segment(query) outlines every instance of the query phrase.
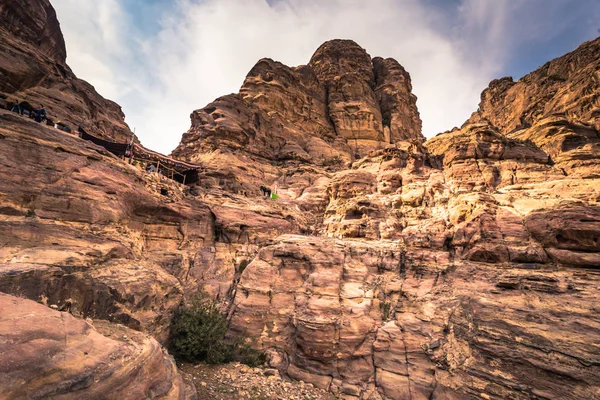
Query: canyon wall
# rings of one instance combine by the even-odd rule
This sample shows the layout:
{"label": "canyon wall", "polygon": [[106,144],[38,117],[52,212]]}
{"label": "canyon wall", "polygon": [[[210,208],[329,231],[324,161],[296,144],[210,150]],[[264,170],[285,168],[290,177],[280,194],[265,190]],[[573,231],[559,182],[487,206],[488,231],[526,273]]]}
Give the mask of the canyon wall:
{"label": "canyon wall", "polygon": [[[589,42],[516,82],[509,78],[493,81],[483,94],[480,109],[462,126],[424,142],[408,76],[395,60],[369,57],[352,42],[335,40],[321,45],[307,66],[299,67],[301,78],[279,63],[262,59],[250,73],[239,94],[223,98],[192,115],[192,127],[174,154],[202,164],[207,174],[206,187],[229,187],[237,194],[255,196],[259,183],[276,188],[280,199],[270,206],[304,210],[306,223],[298,233],[276,236],[262,246],[234,284],[229,312],[232,332],[259,338],[258,345],[267,350],[271,364],[290,376],[353,398],[591,398],[599,396],[596,303],[600,261],[600,195],[598,115],[600,92],[596,75],[600,64],[600,40]],[[323,162],[298,140],[307,133],[328,143],[320,148],[340,151],[339,163]],[[286,122],[263,123],[261,109]],[[220,181],[213,186],[207,182],[218,169]],[[300,91],[300,103],[283,95]],[[291,138],[281,139],[281,133],[300,132]],[[281,158],[280,148],[295,157]],[[241,111],[253,106],[253,113]]]}
{"label": "canyon wall", "polygon": [[124,142],[131,140],[132,133],[124,120],[124,116],[119,105],[100,96],[90,84],[77,78],[66,62],[66,47],[55,11],[48,0],[4,0],[0,5],[0,101],[17,102],[27,101],[35,110],[43,105],[54,122],[62,122],[75,131],[81,126],[85,130],[98,136],[113,140]]}
{"label": "canyon wall", "polygon": [[[160,343],[167,343],[169,323],[179,305],[202,289],[219,300],[230,321],[230,334],[252,337],[252,345],[268,353],[268,363],[288,376],[340,394],[344,399],[575,399],[600,397],[600,323],[598,316],[600,268],[600,77],[600,39],[596,39],[515,82],[509,78],[493,81],[483,93],[479,109],[463,126],[425,141],[409,75],[395,59],[372,58],[354,41],[335,40],[324,43],[305,66],[291,68],[270,59],[261,59],[248,74],[239,93],[225,96],[191,114],[191,126],[172,155],[199,165],[200,183],[187,187],[154,173],[145,173],[94,144],[0,109],[0,292],[0,352],[10,355],[11,365],[23,365],[24,384],[8,378],[0,382],[0,393],[50,393],[57,398],[70,398],[81,394],[150,393],[153,398],[192,398]],[[64,43],[53,11],[47,0],[13,0],[0,5],[0,61],[0,92],[32,102],[44,101],[49,112],[108,138],[118,139],[130,135],[119,108],[73,76],[66,65]],[[52,366],[19,349],[66,355]],[[262,197],[260,185],[275,189],[278,200]],[[40,377],[49,369],[56,372],[40,387]],[[58,346],[66,331],[74,339]],[[109,374],[113,378],[102,384],[94,380]],[[129,361],[116,365],[111,354]],[[40,328],[32,333],[28,318]]]}

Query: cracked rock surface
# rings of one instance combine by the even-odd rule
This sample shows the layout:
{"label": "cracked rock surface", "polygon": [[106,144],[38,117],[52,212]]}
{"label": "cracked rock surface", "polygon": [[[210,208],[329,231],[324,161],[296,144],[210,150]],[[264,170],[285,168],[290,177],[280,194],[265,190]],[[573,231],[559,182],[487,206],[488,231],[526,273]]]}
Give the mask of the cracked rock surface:
{"label": "cracked rock surface", "polygon": [[[510,77],[493,81],[483,93],[480,108],[464,125],[425,141],[408,72],[395,60],[371,56],[355,42],[337,39],[323,44],[306,65],[292,68],[270,59],[261,59],[248,74],[239,93],[225,96],[191,114],[191,127],[172,156],[200,165],[200,183],[185,187],[156,174],[148,174],[91,143],[0,109],[0,289],[16,314],[23,316],[31,306],[93,332],[80,317],[137,331],[155,358],[137,388],[146,388],[158,373],[162,396],[193,396],[181,388],[176,372],[156,341],[167,344],[169,323],[178,306],[202,289],[218,300],[229,319],[231,335],[248,335],[253,346],[267,353],[269,366],[286,380],[301,381],[345,399],[591,399],[600,397],[600,322],[598,315],[600,271],[600,39],[596,39],[515,82]],[[31,13],[20,14],[3,4],[0,14],[11,22],[0,27],[0,52],[10,53],[16,39],[25,43],[20,72],[4,72],[18,64],[0,62],[0,70],[7,78],[0,91],[37,100],[54,85],[46,67],[65,64],[61,34],[47,0],[16,1],[30,5]],[[86,108],[73,108],[73,121],[88,121],[94,129],[122,123],[113,106],[93,96],[91,104],[99,110],[91,119]],[[102,352],[100,341],[121,350],[123,345],[101,336],[81,338],[92,351]],[[34,390],[45,369],[28,369],[31,379],[14,390]],[[22,344],[33,351],[39,346],[25,325],[9,328],[32,339]],[[64,378],[64,399],[79,396],[71,378]],[[60,325],[40,323],[39,335],[53,335]],[[37,34],[48,35],[47,45],[39,49],[29,42]],[[258,187],[268,186],[278,194],[278,200],[263,197]],[[58,368],[77,375],[76,367],[60,364]],[[3,340],[0,354],[13,350]],[[19,26],[19,37],[7,34]]]}
{"label": "cracked rock surface", "polygon": [[193,392],[186,388],[173,360],[156,340],[147,335],[120,326],[100,321],[95,324],[74,317],[68,313],[56,311],[35,302],[0,293],[0,349],[2,356],[2,363],[0,367],[0,397],[7,399],[62,399],[73,398],[73,392],[80,398],[133,399],[147,398],[164,399],[189,399]]}

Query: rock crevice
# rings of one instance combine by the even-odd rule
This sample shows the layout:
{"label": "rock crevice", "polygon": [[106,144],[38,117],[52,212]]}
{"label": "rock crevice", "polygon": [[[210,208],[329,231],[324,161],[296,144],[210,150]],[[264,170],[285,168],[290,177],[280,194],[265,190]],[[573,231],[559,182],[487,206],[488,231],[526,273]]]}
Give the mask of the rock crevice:
{"label": "rock crevice", "polygon": [[[230,334],[250,337],[252,345],[268,353],[269,364],[284,375],[340,394],[347,400],[502,398],[596,398],[600,392],[597,307],[600,257],[600,182],[598,149],[598,38],[519,80],[497,79],[483,93],[480,108],[464,125],[425,141],[409,75],[396,60],[372,57],[352,40],[334,40],[321,45],[307,65],[294,68],[263,58],[251,70],[238,93],[222,97],[191,115],[192,125],[173,155],[201,166],[198,184],[183,186],[156,173],[148,173],[111,155],[99,146],[0,109],[0,291],[43,303],[37,304],[5,295],[17,320],[33,309],[47,343],[34,348],[42,353],[60,341],[57,354],[66,354],[74,363],[54,365],[64,379],[53,376],[45,394],[63,387],[65,397],[82,390],[104,398],[113,384],[137,397],[180,398],[188,397],[171,361],[147,334],[166,344],[170,320],[178,307],[201,289],[216,298],[228,314]],[[0,27],[0,64],[0,92],[40,100],[60,82],[74,82],[73,103],[51,105],[54,112],[71,109],[73,123],[88,123],[112,139],[128,134],[119,109],[73,76],[63,59],[57,26],[36,20],[53,17],[46,0],[16,0],[8,4],[30,4],[32,12],[23,16],[3,4],[0,14],[11,22]],[[80,341],[93,349],[93,357],[107,372],[106,384],[91,381],[99,376],[72,365],[89,365],[78,349]],[[27,383],[17,387],[13,378],[1,383],[0,390],[37,392],[43,370],[26,367]],[[28,327],[4,320],[4,334],[23,337],[22,346],[34,345]],[[107,323],[114,335],[139,338],[135,344],[95,333],[91,323],[74,317],[93,318],[96,327]],[[54,37],[42,49],[29,42],[45,25]],[[113,349],[128,359],[118,368],[101,350]],[[62,329],[78,326],[72,345],[65,348]],[[10,361],[39,363],[26,352],[10,353]],[[33,24],[15,37],[8,34],[19,24]],[[260,186],[270,187],[278,199],[263,197]]]}

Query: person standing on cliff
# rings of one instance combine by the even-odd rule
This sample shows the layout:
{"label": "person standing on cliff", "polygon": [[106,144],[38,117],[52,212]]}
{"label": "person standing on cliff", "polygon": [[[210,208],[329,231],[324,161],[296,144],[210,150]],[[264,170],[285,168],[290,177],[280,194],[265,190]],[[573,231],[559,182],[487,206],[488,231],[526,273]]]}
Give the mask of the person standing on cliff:
{"label": "person standing on cliff", "polygon": [[271,189],[264,186],[260,186],[260,189],[264,197],[271,197]]}
{"label": "person standing on cliff", "polygon": [[47,115],[46,111],[43,105],[40,105],[41,109],[36,112],[36,116],[35,118],[38,123],[40,123],[44,120],[46,119]]}

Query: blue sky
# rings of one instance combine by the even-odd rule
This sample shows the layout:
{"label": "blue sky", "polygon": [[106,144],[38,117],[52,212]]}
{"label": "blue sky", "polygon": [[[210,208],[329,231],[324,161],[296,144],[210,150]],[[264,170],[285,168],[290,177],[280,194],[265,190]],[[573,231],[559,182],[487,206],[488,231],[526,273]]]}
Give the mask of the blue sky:
{"label": "blue sky", "polygon": [[247,73],[259,58],[270,57],[291,66],[305,64],[319,45],[326,40],[337,38],[353,39],[366,49],[372,56],[395,57],[411,74],[426,137],[431,137],[440,132],[462,124],[477,107],[480,93],[492,79],[510,75],[516,79],[600,34],[600,1],[592,0],[285,0],[50,0],[56,9],[67,44],[68,62],[78,76],[94,85],[102,95],[119,103],[126,114],[126,120],[145,145],[164,153],[170,153],[190,125],[189,114],[222,95],[237,92]]}

